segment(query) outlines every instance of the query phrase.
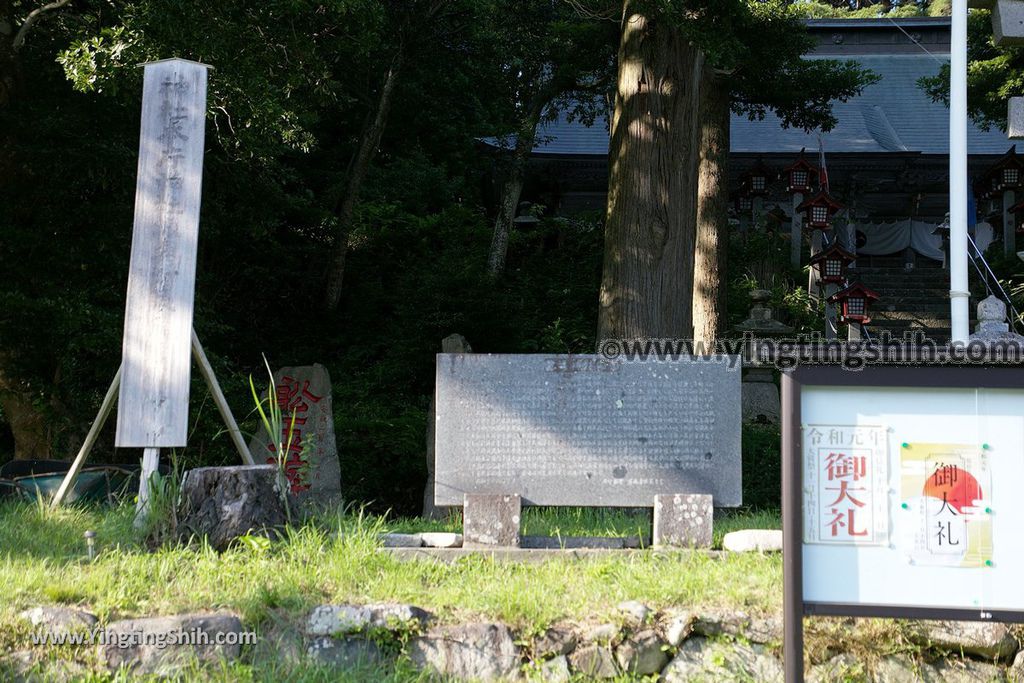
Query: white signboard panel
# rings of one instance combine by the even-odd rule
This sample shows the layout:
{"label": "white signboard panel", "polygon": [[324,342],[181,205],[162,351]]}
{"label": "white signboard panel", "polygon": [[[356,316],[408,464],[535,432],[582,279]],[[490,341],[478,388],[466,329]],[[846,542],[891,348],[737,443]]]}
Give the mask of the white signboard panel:
{"label": "white signboard panel", "polygon": [[804,474],[803,598],[804,602],[978,610],[1024,611],[1024,536],[1024,490],[1024,389],[842,386],[804,385],[800,393],[801,446]]}
{"label": "white signboard panel", "polygon": [[145,65],[136,201],[123,342],[122,374],[118,406],[116,445],[120,447],[177,447],[186,446],[195,270],[202,177],[208,66],[182,60],[169,60]]}

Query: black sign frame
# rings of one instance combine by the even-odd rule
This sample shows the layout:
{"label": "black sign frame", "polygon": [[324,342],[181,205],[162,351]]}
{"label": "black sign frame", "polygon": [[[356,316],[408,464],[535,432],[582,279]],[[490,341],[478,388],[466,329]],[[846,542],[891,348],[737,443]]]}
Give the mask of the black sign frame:
{"label": "black sign frame", "polygon": [[898,618],[1024,623],[1024,610],[987,610],[866,604],[808,602],[803,600],[803,477],[801,395],[803,386],[934,388],[1024,389],[1024,366],[987,367],[947,365],[892,366],[876,365],[853,371],[834,365],[805,365],[782,374],[781,386],[782,418],[781,442],[782,464],[783,578],[785,679],[787,683],[803,682],[803,616],[836,616]]}

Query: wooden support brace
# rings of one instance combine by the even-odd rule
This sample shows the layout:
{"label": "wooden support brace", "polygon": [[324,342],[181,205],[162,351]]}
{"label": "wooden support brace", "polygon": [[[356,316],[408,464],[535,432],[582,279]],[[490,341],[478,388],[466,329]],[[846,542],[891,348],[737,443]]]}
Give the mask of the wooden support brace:
{"label": "wooden support brace", "polygon": [[110,414],[117,399],[121,378],[121,370],[120,366],[104,398],[96,418],[91,427],[82,446],[53,499],[50,506],[56,508],[64,501],[95,443],[101,430]]}
{"label": "wooden support brace", "polygon": [[230,437],[245,464],[250,465],[256,464],[244,440],[214,373],[197,335],[192,329],[192,348],[193,356],[205,381],[211,392],[214,401],[226,426]]}

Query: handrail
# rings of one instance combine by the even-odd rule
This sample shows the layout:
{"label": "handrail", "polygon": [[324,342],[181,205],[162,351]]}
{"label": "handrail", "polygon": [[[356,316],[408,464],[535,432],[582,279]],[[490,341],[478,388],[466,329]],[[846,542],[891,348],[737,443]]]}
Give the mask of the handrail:
{"label": "handrail", "polygon": [[977,260],[980,260],[988,274],[998,288],[1003,300],[1008,306],[1012,316],[1008,316],[1010,328],[1015,332],[1017,331],[1017,324],[1020,319],[1020,314],[1015,307],[1011,299],[992,270],[971,236],[968,233],[967,237],[969,244],[974,250],[968,249],[968,254],[972,262],[982,278],[988,292],[993,295],[993,291],[988,283],[988,279],[980,270],[977,265]]}

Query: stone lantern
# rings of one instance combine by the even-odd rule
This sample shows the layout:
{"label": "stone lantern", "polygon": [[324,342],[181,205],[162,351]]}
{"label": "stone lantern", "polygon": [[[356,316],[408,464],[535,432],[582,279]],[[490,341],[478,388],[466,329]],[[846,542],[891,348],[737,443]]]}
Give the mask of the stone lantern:
{"label": "stone lantern", "polygon": [[[745,368],[741,388],[741,410],[743,421],[748,422],[771,424],[779,424],[781,411],[779,392],[775,382],[772,362],[767,360],[763,366],[760,361],[759,350],[755,345],[749,345],[746,350],[744,361]],[[770,303],[771,294],[769,290],[756,289],[750,292],[752,303],[747,319],[736,326],[736,330],[752,336],[754,339],[785,335],[793,332],[792,328],[775,319]]]}

